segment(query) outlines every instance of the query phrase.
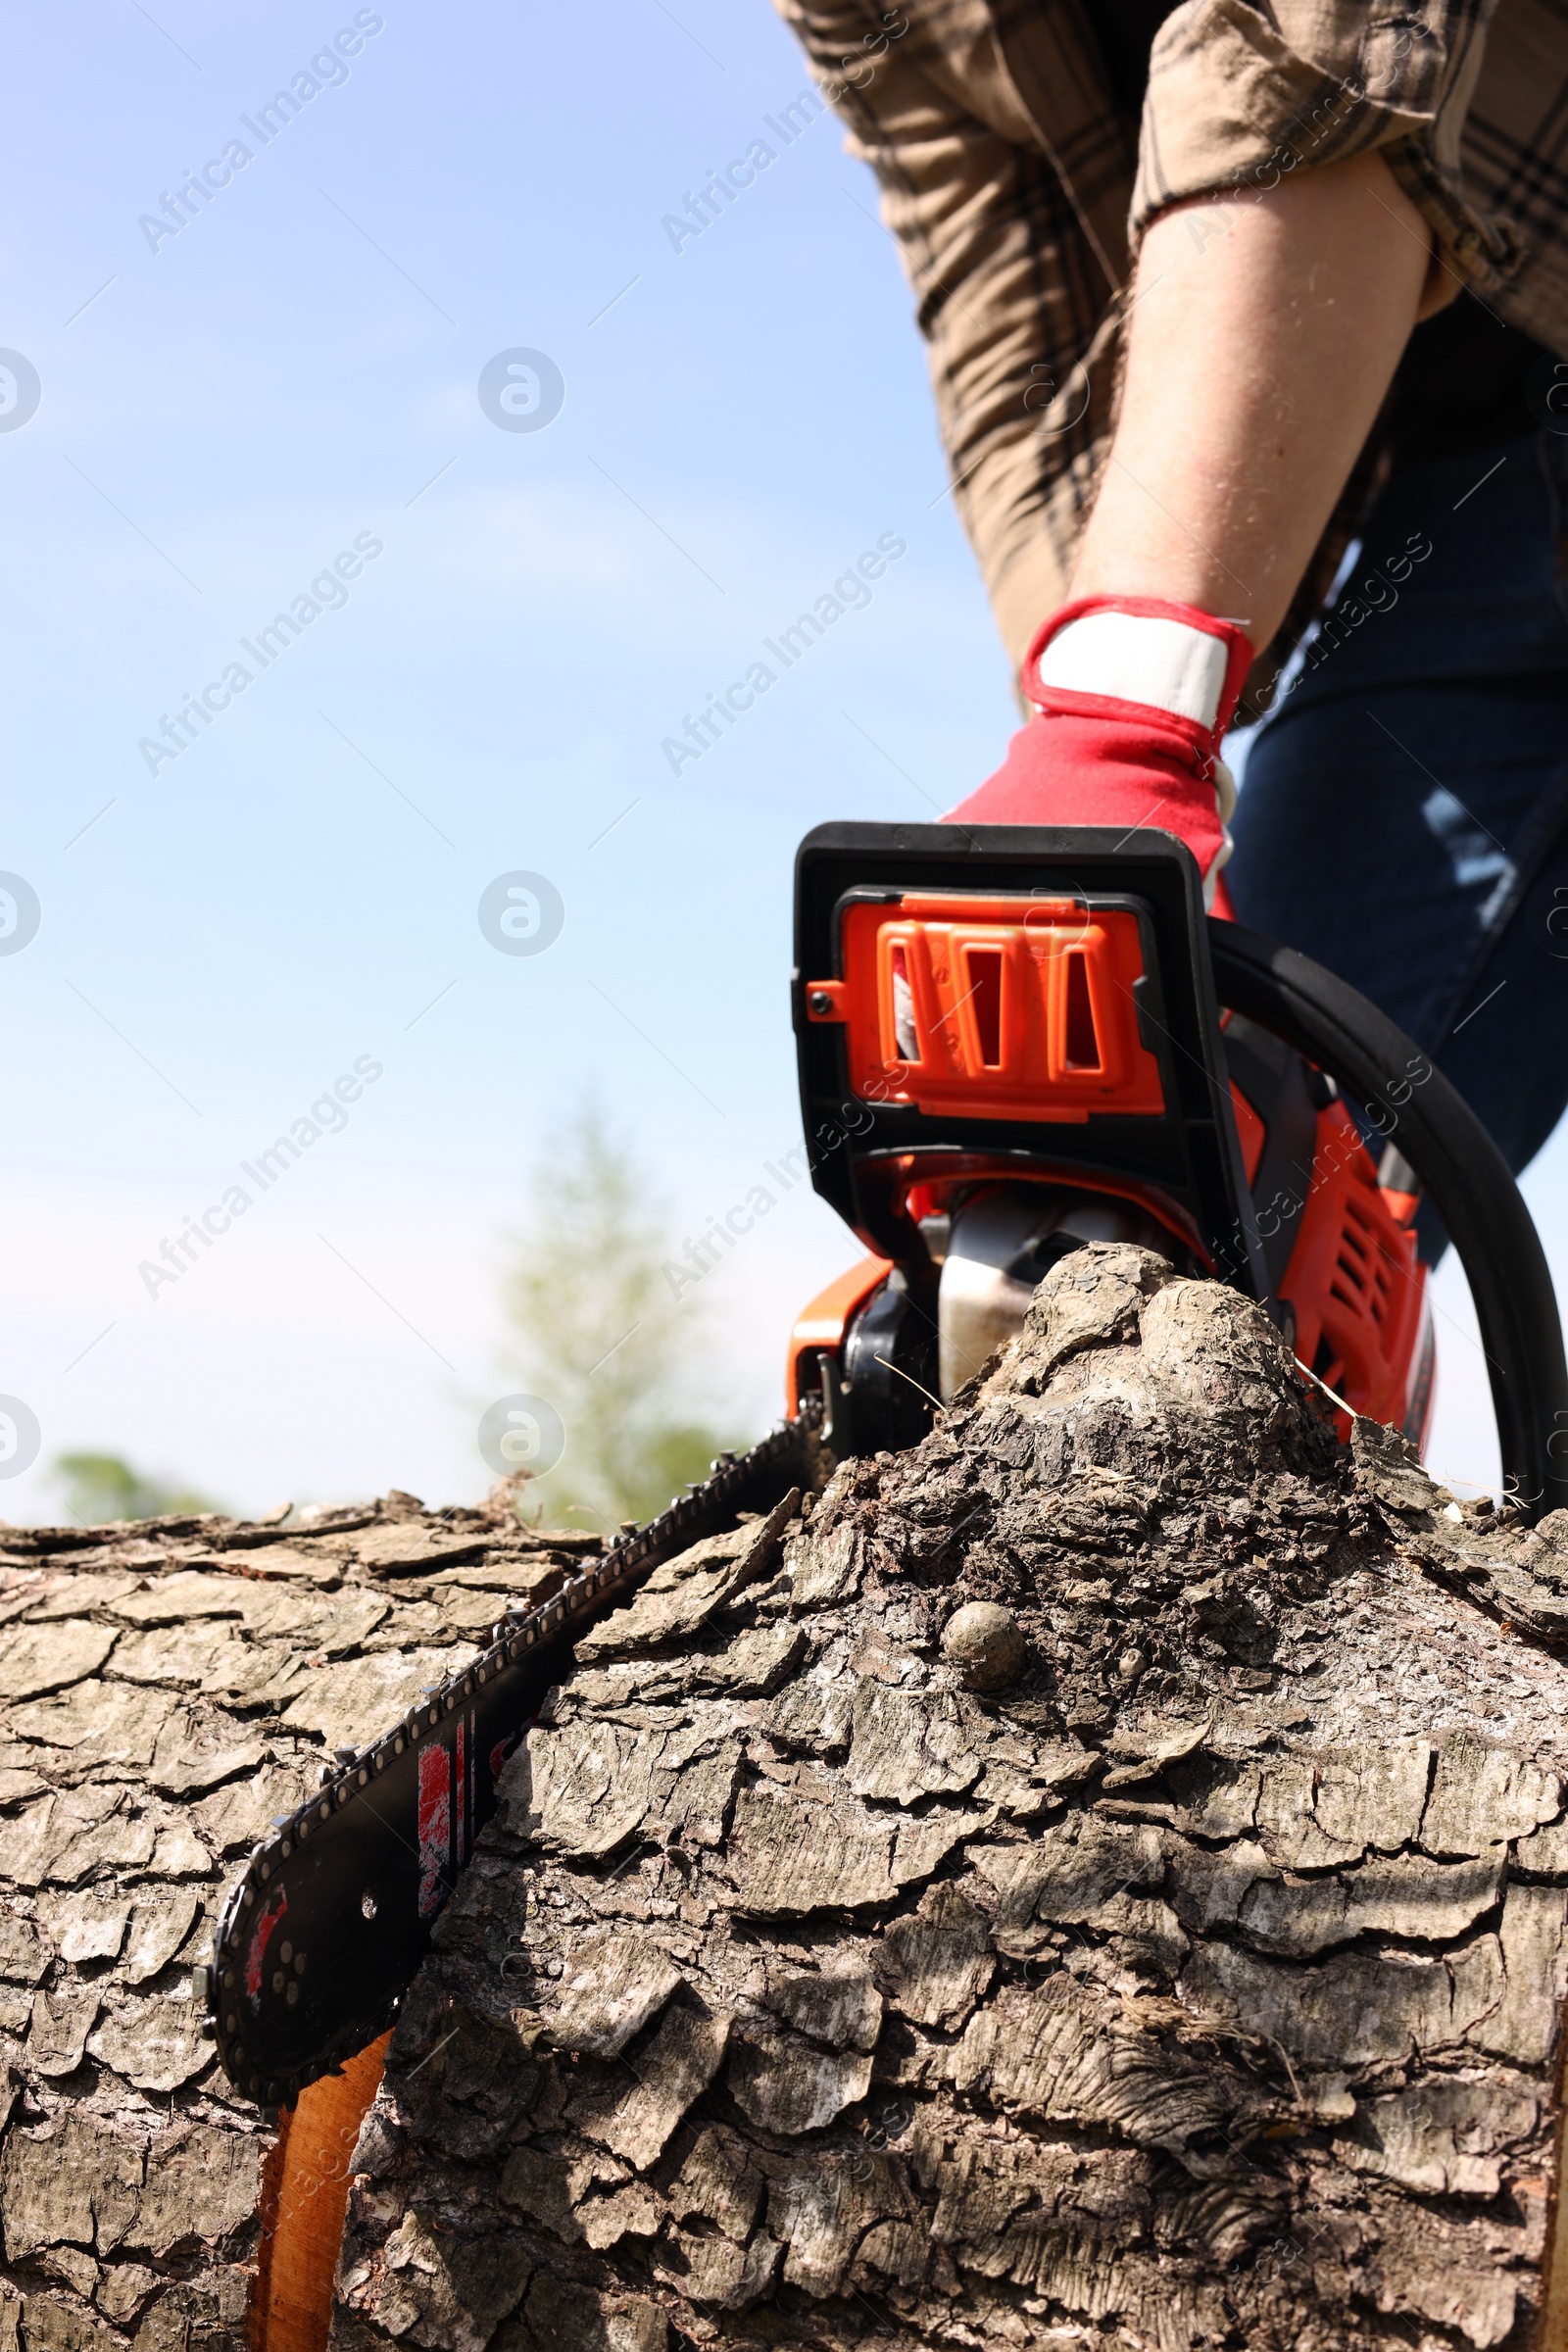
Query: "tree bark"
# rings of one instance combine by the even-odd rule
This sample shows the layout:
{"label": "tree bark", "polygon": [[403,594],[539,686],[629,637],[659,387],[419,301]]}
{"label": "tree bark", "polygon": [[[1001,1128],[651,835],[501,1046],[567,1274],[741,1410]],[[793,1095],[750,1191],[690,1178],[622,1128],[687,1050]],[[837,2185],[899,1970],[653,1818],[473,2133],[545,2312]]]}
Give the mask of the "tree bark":
{"label": "tree bark", "polygon": [[189,1970],[206,1957],[223,1886],[271,1820],[306,1794],[327,1747],[371,1734],[461,1664],[507,1604],[565,1566],[519,1528],[511,1507],[428,1514],[409,1495],[376,1504],[250,1526],[211,1517],[90,1530],[0,1529],[0,2352],[241,2351],[260,2251],[259,2184],[270,2140],[254,2106],[234,2097],[198,2027]]}
{"label": "tree bark", "polygon": [[660,2352],[667,2344],[1247,2347],[1251,2352],[1524,2345],[1542,2304],[1558,2124],[1556,2067],[1568,1907],[1568,1512],[1535,1530],[1433,1488],[1399,1440],[1362,1424],[1345,1449],[1260,1310],[1136,1249],[1095,1247],[1065,1259],[1037,1293],[1025,1331],[910,1453],[844,1464],[777,1560],[747,1527],[596,1630],[510,1768],[502,1807],[440,1926],[359,2141],[333,2332],[341,2352]]}

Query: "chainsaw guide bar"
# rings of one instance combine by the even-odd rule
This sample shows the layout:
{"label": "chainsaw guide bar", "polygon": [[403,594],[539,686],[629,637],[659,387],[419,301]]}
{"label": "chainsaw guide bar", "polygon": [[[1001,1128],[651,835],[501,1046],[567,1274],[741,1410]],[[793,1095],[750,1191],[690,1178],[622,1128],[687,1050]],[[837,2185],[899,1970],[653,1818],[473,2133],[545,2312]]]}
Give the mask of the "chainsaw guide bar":
{"label": "chainsaw guide bar", "polygon": [[748,1512],[772,1509],[793,1489],[817,1490],[831,1461],[819,1438],[820,1407],[814,1399],[759,1445],[732,1459],[721,1456],[713,1474],[527,1612],[508,1613],[472,1665],[425,1692],[394,1727],[347,1760],[257,1847],[223,1902],[210,1967],[196,1972],[194,1987],[224,2069],[237,2090],[268,2108],[292,2102],[306,2085],[337,2068],[390,2027],[429,1943],[432,1929],[496,1804],[498,1780],[579,1637],[627,1600],[650,1571]]}

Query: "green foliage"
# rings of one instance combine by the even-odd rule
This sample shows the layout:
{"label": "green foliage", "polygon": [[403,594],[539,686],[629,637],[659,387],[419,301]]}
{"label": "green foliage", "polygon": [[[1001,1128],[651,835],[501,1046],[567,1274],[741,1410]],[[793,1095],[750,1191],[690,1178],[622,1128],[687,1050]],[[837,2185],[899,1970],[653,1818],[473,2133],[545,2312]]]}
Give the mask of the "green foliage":
{"label": "green foliage", "polygon": [[81,1451],[58,1455],[54,1472],[64,1486],[68,1515],[85,1525],[210,1511],[218,1506],[193,1491],[167,1486],[138,1472],[122,1458],[109,1453]]}
{"label": "green foliage", "polygon": [[551,1402],[566,1427],[566,1446],[561,1466],[525,1489],[526,1513],[612,1529],[623,1519],[644,1519],[667,1503],[687,1481],[706,1476],[714,1453],[736,1441],[709,1422],[704,1407],[703,1320],[695,1303],[675,1310],[661,1268],[673,1250],[663,1217],[625,1149],[608,1135],[600,1115],[590,1108],[540,1158],[531,1177],[527,1218],[506,1285],[505,1301],[516,1342],[511,1359],[529,1392]]}

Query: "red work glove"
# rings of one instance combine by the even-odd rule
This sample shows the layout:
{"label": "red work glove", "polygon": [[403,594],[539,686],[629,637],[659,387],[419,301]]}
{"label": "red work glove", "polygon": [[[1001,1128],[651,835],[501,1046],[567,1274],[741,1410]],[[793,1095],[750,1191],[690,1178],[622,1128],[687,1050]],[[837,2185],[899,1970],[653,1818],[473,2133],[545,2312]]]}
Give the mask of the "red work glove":
{"label": "red work glove", "polygon": [[1096,596],[1064,606],[1039,630],[1022,664],[1020,684],[1039,714],[1012,737],[1004,765],[945,818],[944,822],[1154,827],[1174,833],[1193,851],[1204,879],[1205,904],[1212,906],[1220,869],[1231,852],[1227,821],[1235,804],[1235,784],[1218,754],[1254,654],[1242,628],[1185,605],[1152,598]]}

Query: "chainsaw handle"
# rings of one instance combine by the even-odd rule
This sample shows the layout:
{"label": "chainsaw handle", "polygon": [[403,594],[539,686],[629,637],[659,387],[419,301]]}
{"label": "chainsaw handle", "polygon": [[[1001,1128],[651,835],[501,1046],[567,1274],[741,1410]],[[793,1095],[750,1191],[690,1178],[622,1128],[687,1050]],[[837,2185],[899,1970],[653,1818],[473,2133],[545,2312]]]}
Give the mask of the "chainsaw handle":
{"label": "chainsaw handle", "polygon": [[1230,921],[1211,917],[1207,925],[1217,1000],[1280,1037],[1332,1077],[1375,1117],[1413,1166],[1457,1250],[1471,1290],[1489,1370],[1506,1494],[1531,1524],[1568,1502],[1568,1364],[1550,1272],[1532,1218],[1506,1163],[1475,1114],[1430,1057],[1361,994],[1303,955]]}

